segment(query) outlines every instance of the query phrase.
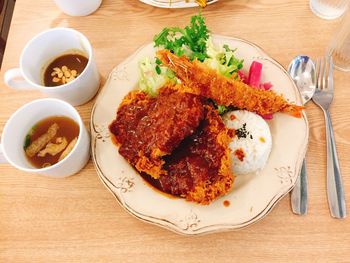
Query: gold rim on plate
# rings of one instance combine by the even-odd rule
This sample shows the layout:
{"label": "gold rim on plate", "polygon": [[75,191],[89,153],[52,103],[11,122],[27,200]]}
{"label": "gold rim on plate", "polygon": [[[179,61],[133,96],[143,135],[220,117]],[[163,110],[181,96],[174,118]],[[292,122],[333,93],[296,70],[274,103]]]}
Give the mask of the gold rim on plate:
{"label": "gold rim on plate", "polygon": [[[103,183],[115,197],[121,206],[125,208],[129,213],[143,221],[157,225],[181,234],[194,235],[239,229],[252,224],[266,216],[280,199],[284,196],[293,188],[306,152],[309,132],[307,119],[305,114],[299,119],[282,114],[275,114],[273,120],[268,121],[273,139],[273,147],[267,164],[260,174],[256,175],[238,176],[232,191],[228,194],[207,206],[198,205],[179,198],[170,198],[156,191],[148,185],[130,165],[119,155],[118,150],[111,141],[108,126],[115,116],[115,111],[123,97],[131,90],[137,87],[138,77],[138,63],[141,58],[154,56],[155,50],[152,43],[142,47],[113,70],[97,98],[91,114],[92,157],[99,177]],[[263,63],[263,81],[271,81],[277,93],[281,93],[292,102],[301,104],[301,98],[298,90],[285,69],[277,62],[266,54],[261,48],[250,42],[242,39],[213,35],[213,40],[221,45],[225,43],[236,49],[236,56],[245,59],[244,67],[246,71],[253,59]],[[225,207],[222,203],[227,200],[231,203],[230,207]]]}

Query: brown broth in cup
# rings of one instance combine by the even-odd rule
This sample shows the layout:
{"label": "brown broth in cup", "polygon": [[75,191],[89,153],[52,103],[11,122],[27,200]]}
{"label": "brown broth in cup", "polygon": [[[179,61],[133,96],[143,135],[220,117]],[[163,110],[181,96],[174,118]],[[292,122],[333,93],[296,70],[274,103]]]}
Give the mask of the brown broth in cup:
{"label": "brown broth in cup", "polygon": [[44,72],[43,77],[44,86],[49,87],[53,87],[63,85],[72,81],[76,78],[82,73],[86,66],[88,62],[88,58],[80,52],[72,51],[72,53],[66,53],[56,58],[46,67]]}
{"label": "brown broth in cup", "polygon": [[30,130],[26,136],[24,143],[24,149],[27,160],[36,168],[42,168],[51,166],[64,159],[74,147],[79,135],[79,126],[75,121],[68,117],[62,116],[53,116],[44,119],[35,124]]}

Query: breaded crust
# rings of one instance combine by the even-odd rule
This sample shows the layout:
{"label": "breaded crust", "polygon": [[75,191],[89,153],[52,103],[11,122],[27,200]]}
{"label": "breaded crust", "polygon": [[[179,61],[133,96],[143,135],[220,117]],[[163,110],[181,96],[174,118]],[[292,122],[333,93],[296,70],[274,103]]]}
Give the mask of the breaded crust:
{"label": "breaded crust", "polygon": [[164,167],[168,171],[167,175],[162,175],[159,180],[164,191],[176,195],[186,198],[189,201],[193,201],[204,205],[208,204],[217,198],[229,192],[232,187],[234,179],[231,168],[230,151],[228,145],[231,139],[232,132],[226,128],[221,118],[216,111],[210,106],[205,106],[206,110],[206,116],[194,134],[181,143],[179,147],[167,158]]}
{"label": "breaded crust", "polygon": [[162,167],[164,163],[163,156],[171,154],[173,150],[178,146],[183,139],[191,135],[204,117],[204,110],[202,98],[193,94],[180,92],[172,86],[166,86],[160,89],[159,94],[156,98],[151,98],[142,92],[131,92],[125,98],[118,109],[116,118],[110,126],[110,131],[114,134],[116,141],[120,144],[119,153],[140,172],[144,172],[157,179],[162,174],[166,174],[166,171]]}
{"label": "breaded crust", "polygon": [[109,126],[109,129],[113,136],[114,141],[118,146],[122,145],[125,141],[130,136],[129,131],[135,131],[140,120],[146,115],[147,115],[150,108],[154,103],[155,99],[150,97],[145,93],[141,91],[131,91],[124,97],[117,110],[116,117]]}

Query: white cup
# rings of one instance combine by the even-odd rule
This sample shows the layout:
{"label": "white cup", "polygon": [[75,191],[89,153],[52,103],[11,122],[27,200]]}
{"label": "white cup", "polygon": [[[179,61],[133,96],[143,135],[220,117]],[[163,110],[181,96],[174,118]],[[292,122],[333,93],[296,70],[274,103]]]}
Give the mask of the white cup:
{"label": "white cup", "polygon": [[349,0],[310,0],[309,4],[310,4],[311,11],[316,15],[324,19],[329,19],[329,20],[338,18],[343,15],[346,11],[349,5]]}
{"label": "white cup", "polygon": [[68,15],[73,16],[86,16],[94,12],[98,9],[101,4],[102,0],[53,0],[56,4],[62,11]]}
{"label": "white cup", "polygon": [[[40,174],[55,177],[64,177],[72,175],[78,172],[85,166],[89,159],[90,155],[90,137],[85,127],[79,114],[73,106],[61,100],[49,98],[43,99],[35,100],[19,108],[9,119],[5,125],[2,135],[0,148],[2,148],[2,154],[9,163],[20,170],[27,172]],[[39,169],[32,166],[27,159],[23,147],[26,135],[33,125],[50,116],[65,116],[74,120],[79,126],[79,134],[77,142],[71,152],[61,161],[49,167]]]}
{"label": "white cup", "polygon": [[[5,84],[12,88],[22,90],[35,89],[39,90],[47,96],[64,100],[75,106],[83,104],[92,99],[98,90],[100,82],[100,78],[95,61],[93,51],[91,45],[86,37],[78,31],[68,28],[54,28],[40,33],[27,43],[22,52],[20,58],[20,67],[6,71],[4,76]],[[46,87],[43,83],[43,75],[44,67],[55,58],[70,51],[71,50],[79,50],[88,56],[88,62],[82,73],[74,80],[64,85],[53,87]]]}

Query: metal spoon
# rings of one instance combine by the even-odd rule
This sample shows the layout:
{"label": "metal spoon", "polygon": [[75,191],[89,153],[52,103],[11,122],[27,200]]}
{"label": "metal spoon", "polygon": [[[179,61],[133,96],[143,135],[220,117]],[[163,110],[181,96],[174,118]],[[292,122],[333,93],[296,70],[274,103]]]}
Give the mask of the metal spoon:
{"label": "metal spoon", "polygon": [[[312,97],[315,91],[316,76],[315,65],[313,61],[307,56],[296,56],[291,62],[288,68],[288,71],[290,75],[300,92],[303,104],[306,104]],[[300,174],[297,178],[296,184],[291,193],[291,203],[292,209],[295,214],[304,215],[307,213],[308,196],[307,191],[307,184],[306,163],[304,158]]]}

